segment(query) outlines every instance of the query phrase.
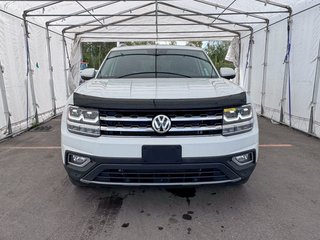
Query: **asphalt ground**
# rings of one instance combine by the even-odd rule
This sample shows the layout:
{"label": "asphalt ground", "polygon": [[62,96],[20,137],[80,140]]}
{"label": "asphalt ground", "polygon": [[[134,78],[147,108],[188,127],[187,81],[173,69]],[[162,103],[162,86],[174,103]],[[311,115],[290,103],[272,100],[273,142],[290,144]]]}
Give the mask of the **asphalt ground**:
{"label": "asphalt ground", "polygon": [[143,188],[139,187],[93,188],[77,188],[70,183],[62,164],[60,149],[60,121],[58,117],[43,125],[37,130],[27,132],[1,143],[0,150],[0,240],[15,239],[31,240],[56,239],[105,239],[243,239],[247,240],[252,239],[295,239],[320,240],[320,140],[284,126],[271,124],[269,120],[260,118],[260,156],[257,167],[248,183],[243,186],[206,186],[184,189],[168,189],[157,187]]}

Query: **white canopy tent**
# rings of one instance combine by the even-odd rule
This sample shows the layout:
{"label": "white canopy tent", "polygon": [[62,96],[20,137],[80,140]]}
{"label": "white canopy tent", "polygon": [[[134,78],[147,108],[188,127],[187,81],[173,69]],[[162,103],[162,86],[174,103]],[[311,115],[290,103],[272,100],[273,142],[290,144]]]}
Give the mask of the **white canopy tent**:
{"label": "white canopy tent", "polygon": [[0,1],[0,62],[1,66],[0,77],[0,139],[28,128],[57,114],[65,104],[68,96],[77,84],[81,54],[81,42],[107,41],[111,42],[139,41],[204,40],[233,40],[233,49],[239,49],[239,53],[233,54],[240,59],[232,57],[239,65],[239,82],[250,94],[258,112],[262,115],[319,137],[320,133],[319,85],[320,71],[320,0],[201,0],[112,1]]}

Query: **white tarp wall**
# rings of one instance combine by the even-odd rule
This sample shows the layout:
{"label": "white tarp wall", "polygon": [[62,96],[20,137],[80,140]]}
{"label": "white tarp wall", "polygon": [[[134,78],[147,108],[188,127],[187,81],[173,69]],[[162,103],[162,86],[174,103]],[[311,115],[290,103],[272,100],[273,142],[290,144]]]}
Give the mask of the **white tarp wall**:
{"label": "white tarp wall", "polygon": [[[35,113],[33,105],[30,81],[30,73],[27,81],[27,55],[24,25],[22,20],[13,16],[0,12],[0,61],[3,68],[3,77],[6,94],[12,127],[13,134],[27,128],[35,124]],[[33,73],[34,89],[38,113],[39,123],[53,116],[52,100],[49,81],[50,77],[46,38],[46,30],[32,24],[28,24],[29,30],[29,45],[31,61],[31,66]],[[53,65],[54,90],[56,101],[57,111],[58,113],[65,104],[67,96],[63,62],[63,58],[62,37],[54,33],[50,33],[53,59],[52,65]],[[5,137],[7,129],[7,123],[4,113],[3,102],[0,94],[0,139]]]}
{"label": "white tarp wall", "polygon": [[[264,50],[266,35],[266,30],[259,31],[254,34],[252,77],[251,88],[248,90],[248,69],[246,69],[246,55],[249,44],[249,37],[242,39],[241,70],[242,84],[250,93],[253,102],[256,107],[258,113],[261,113],[261,102],[263,105],[263,115],[275,121],[280,122],[280,116],[281,102],[283,99],[284,109],[284,116],[283,120],[285,124],[290,125],[289,112],[289,80],[286,86],[287,92],[282,100],[283,85],[285,72],[285,65],[284,61],[287,48],[287,19],[271,26],[269,30],[269,43],[267,55],[265,98],[262,102],[263,89],[262,86],[264,58]],[[320,7],[315,7],[308,10],[292,16],[291,29],[292,33],[291,37],[290,66],[290,74],[291,120],[291,126],[305,132],[309,132],[309,126],[312,96],[315,82],[320,80],[315,78],[316,72],[320,34]],[[314,122],[312,134],[320,137],[320,94],[318,94],[316,100]],[[243,77],[246,71],[246,78]]]}

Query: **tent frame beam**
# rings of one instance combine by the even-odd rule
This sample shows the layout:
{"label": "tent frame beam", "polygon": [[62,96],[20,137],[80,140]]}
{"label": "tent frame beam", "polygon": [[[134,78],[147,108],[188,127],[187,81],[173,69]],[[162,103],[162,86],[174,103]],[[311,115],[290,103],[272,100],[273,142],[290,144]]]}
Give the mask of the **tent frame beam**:
{"label": "tent frame beam", "polygon": [[23,14],[27,17],[29,12],[38,11],[36,10],[45,9],[47,7],[49,7],[60,3],[64,1],[59,0],[61,1],[53,1],[38,5],[34,7],[30,8],[26,10],[25,10]]}
{"label": "tent frame beam", "polygon": [[[268,20],[270,19],[254,14],[253,14],[243,11],[233,8],[229,7],[228,10],[232,12],[238,13],[244,15],[245,15],[258,19],[262,20],[266,22],[270,21]],[[210,2],[203,0],[195,0],[193,1],[197,2],[210,6],[223,9],[226,7],[223,5],[218,4]]]}
{"label": "tent frame beam", "polygon": [[[89,11],[91,11],[96,10],[100,8],[101,8],[117,3],[117,1],[112,1],[114,2],[109,2],[99,5],[89,8],[86,9]],[[62,20],[67,18],[69,17],[58,17],[49,21],[47,21],[47,24],[50,25],[54,22]],[[79,10],[81,11],[74,12],[71,14],[78,15],[86,12],[86,10]]]}
{"label": "tent frame beam", "polygon": [[271,5],[281,8],[286,9],[289,14],[291,15],[292,13],[292,8],[290,6],[283,4],[281,4],[281,3],[269,0],[255,0],[258,2],[264,3],[266,6],[267,4]]}
{"label": "tent frame beam", "polygon": [[[114,14],[83,14],[79,15],[67,14],[28,14],[28,17],[88,17],[92,16],[99,17],[115,17],[118,15]],[[201,15],[214,16],[221,16],[240,15],[244,15],[243,13],[233,12],[225,12],[223,13],[204,13]],[[246,15],[261,14],[273,14],[288,13],[288,11],[283,11],[285,10],[279,11],[281,10],[277,11],[266,11],[258,12],[260,11],[247,12]],[[176,16],[198,16],[195,14],[187,14],[181,13],[183,14],[173,14]],[[125,16],[138,16],[135,14],[125,14],[127,15],[122,15]],[[158,16],[162,16],[164,15],[160,15]],[[155,15],[154,15],[152,16],[157,16]]]}
{"label": "tent frame beam", "polygon": [[[287,21],[287,50],[285,59],[284,64],[285,62],[285,68],[283,81],[282,92],[282,97],[280,101],[280,122],[284,124],[284,118],[285,112],[284,114],[285,105],[287,94],[287,86],[289,83],[289,124],[290,128],[292,126],[291,111],[291,102],[290,73],[290,56],[291,48],[292,28],[292,10],[290,6],[277,4],[280,6],[288,10],[289,15]],[[267,1],[270,5],[270,3],[274,4],[274,2],[268,1]],[[262,0],[258,0],[256,1],[260,1]]]}
{"label": "tent frame beam", "polygon": [[86,12],[96,20],[96,22],[100,23],[102,25],[104,24],[95,16],[93,15],[95,14],[93,14],[84,6],[78,1],[75,2],[79,4],[77,5],[80,5],[85,11]]}
{"label": "tent frame beam", "polygon": [[111,24],[114,24],[126,22],[130,20],[131,20],[144,16],[145,14],[154,13],[155,11],[156,10],[151,10],[153,11],[146,12],[140,15],[134,16],[135,17],[130,17],[123,19],[111,22],[110,23],[101,25],[101,26],[90,29],[80,32],[76,34],[76,37],[82,34],[90,32],[97,30],[99,30],[106,27],[111,26],[113,25]]}
{"label": "tent frame beam", "polygon": [[62,41],[63,57],[62,55],[63,59],[64,73],[65,78],[66,94],[66,98],[67,100],[70,94],[69,92],[68,79],[68,74],[69,68],[67,66],[67,56],[68,58],[67,51],[67,46],[66,39],[64,35],[64,32],[62,35]]}
{"label": "tent frame beam", "polygon": [[[226,31],[220,30],[213,30],[211,31],[173,31],[161,31],[157,33],[160,34],[175,34],[173,33],[180,34],[185,34],[204,33],[221,33]],[[136,32],[130,31],[132,32],[122,32],[124,31],[118,32],[113,32],[109,31],[107,32],[103,31],[99,32],[95,31],[96,32],[90,32],[90,34],[117,34],[121,35],[134,34],[140,35],[145,34],[155,34],[155,32],[154,31]],[[236,30],[239,32],[246,32],[249,30]],[[70,31],[66,33],[78,33],[77,31],[71,32]],[[183,26],[187,26],[190,24],[183,24]],[[112,25],[115,26],[120,26],[118,25]]]}
{"label": "tent frame beam", "polygon": [[[232,33],[238,36],[240,36],[240,33],[236,31],[225,28],[214,26],[210,26],[210,24],[205,23],[201,21],[196,20],[184,17],[180,17],[182,16],[178,17],[177,18],[188,21],[196,23],[200,25],[208,26],[208,27],[217,29],[222,30],[227,32]],[[170,13],[162,12],[169,15],[167,16],[171,16],[171,14]],[[158,11],[161,12],[163,11]]]}
{"label": "tent frame beam", "polygon": [[156,36],[158,42],[158,36],[159,38],[158,33],[159,32],[158,28],[159,24],[158,26],[158,17],[159,9],[158,0],[156,0],[155,5],[155,11],[156,15],[155,26],[156,24],[155,29],[156,27],[155,31],[156,29]]}
{"label": "tent frame beam", "polygon": [[239,23],[232,21],[224,19],[223,19],[216,17],[208,16],[197,11],[191,10],[187,8],[184,8],[173,5],[166,3],[159,3],[162,5],[168,6],[173,8],[176,9],[189,12],[196,14],[200,16],[208,17],[212,19],[221,21],[224,23],[214,23],[212,22],[208,24],[208,26],[212,26],[213,24],[220,25],[227,24],[231,24],[246,28],[250,30],[251,31],[253,31],[252,27],[250,26]]}
{"label": "tent frame beam", "polygon": [[[70,27],[74,26],[76,27],[79,25],[77,24],[52,24],[49,26],[57,26],[66,27],[70,26]],[[265,24],[265,22],[237,22],[237,24]],[[175,26],[184,25],[182,24],[177,24],[171,23],[173,24],[168,23],[168,24],[163,23],[162,25],[161,23],[157,25],[160,26]],[[155,26],[155,24],[141,24],[135,25],[137,24],[133,24],[129,26]],[[214,23],[210,25],[227,25],[231,23],[229,23]],[[89,24],[84,26],[93,26],[91,27],[101,26],[101,24]],[[196,24],[191,24],[194,25],[198,25]]]}
{"label": "tent frame beam", "polygon": [[[158,40],[168,40],[172,41],[176,40],[187,41],[191,39],[196,40],[208,40],[213,39],[230,38],[238,37],[235,35],[229,35],[217,36],[214,35],[210,36],[206,36],[190,37],[186,36],[178,37],[158,37]],[[141,41],[139,40],[146,41],[156,41],[157,39],[157,37],[124,37],[121,38],[117,37],[111,37],[107,36],[103,37],[99,37],[95,36],[96,37],[88,36],[85,35],[80,37],[80,38],[85,39],[83,38],[89,39],[104,39],[115,40],[111,42],[114,42],[120,39],[121,42],[125,42],[125,40],[132,41]]]}
{"label": "tent frame beam", "polygon": [[51,96],[52,104],[53,115],[56,116],[56,100],[54,88],[54,81],[53,72],[52,57],[50,40],[51,40],[49,29],[49,27],[47,23],[46,25],[46,34],[47,52],[48,58],[49,70],[50,78],[49,76],[50,92]]}
{"label": "tent frame beam", "polygon": [[223,8],[222,12],[218,15],[216,19],[215,19],[210,23],[212,24],[218,19],[219,19],[221,15],[231,7],[237,0],[233,0],[229,5],[224,8]]}
{"label": "tent frame beam", "polygon": [[[141,9],[145,7],[147,7],[153,5],[153,3],[148,3],[135,7],[131,8],[115,13],[118,16],[123,16],[124,13],[130,12]],[[73,25],[63,29],[62,31],[63,33],[67,33],[67,29],[68,30],[79,27],[86,26],[92,23],[93,23],[97,22],[95,20],[91,20],[91,21],[84,22],[79,24]],[[111,18],[109,17],[103,17],[98,20],[105,20]]]}
{"label": "tent frame beam", "polygon": [[[209,22],[209,24],[203,22],[188,18],[182,17],[178,17],[176,18],[182,19],[186,21],[192,22],[197,24],[198,25],[204,25],[209,27],[218,29],[224,31],[236,34],[237,35],[240,37],[240,33],[236,31],[235,31],[225,28],[215,26],[211,26]],[[144,13],[137,17],[132,17],[120,20],[113,22],[88,30],[77,33],[76,36],[77,36],[103,28],[108,26],[112,26],[114,24],[124,22],[140,17],[144,16],[148,13]],[[166,12],[161,11],[157,11],[168,16],[172,16],[171,14]],[[251,31],[252,33],[252,28],[248,26],[245,26]],[[153,13],[155,11],[150,11],[149,13]],[[185,9],[185,11],[190,11],[187,9]],[[231,22],[230,24],[236,24],[232,22]],[[174,17],[176,17],[175,15]]]}
{"label": "tent frame beam", "polygon": [[[25,42],[27,54],[27,72],[28,72],[26,80],[26,91],[28,94],[28,82],[30,82],[30,86],[32,101],[34,113],[35,124],[38,124],[39,122],[38,109],[38,105],[36,101],[36,98],[34,86],[34,80],[33,75],[34,71],[32,68],[31,64],[31,60],[29,44],[29,38],[28,23],[26,13],[25,11],[23,14],[24,27],[25,35]],[[28,108],[27,111],[27,128],[29,128],[29,123]],[[27,93],[27,98],[29,97]]]}
{"label": "tent frame beam", "polygon": [[261,95],[261,99],[260,114],[263,115],[264,115],[264,108],[265,102],[266,88],[267,70],[268,62],[269,44],[269,36],[270,32],[269,27],[269,22],[266,27],[266,31],[264,48],[264,52],[263,69],[262,87]]}

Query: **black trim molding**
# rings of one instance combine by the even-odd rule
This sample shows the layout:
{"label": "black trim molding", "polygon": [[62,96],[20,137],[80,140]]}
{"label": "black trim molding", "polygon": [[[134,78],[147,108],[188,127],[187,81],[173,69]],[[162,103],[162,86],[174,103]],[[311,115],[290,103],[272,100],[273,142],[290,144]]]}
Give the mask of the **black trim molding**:
{"label": "black trim molding", "polygon": [[184,99],[128,99],[106,98],[85,95],[77,93],[74,93],[73,97],[74,99],[74,105],[81,107],[94,108],[103,109],[128,110],[132,109],[136,110],[155,109],[173,109],[180,110],[205,109],[227,107],[244,105],[247,103],[246,94],[245,92],[240,92],[242,93],[237,94],[214,98]]}

